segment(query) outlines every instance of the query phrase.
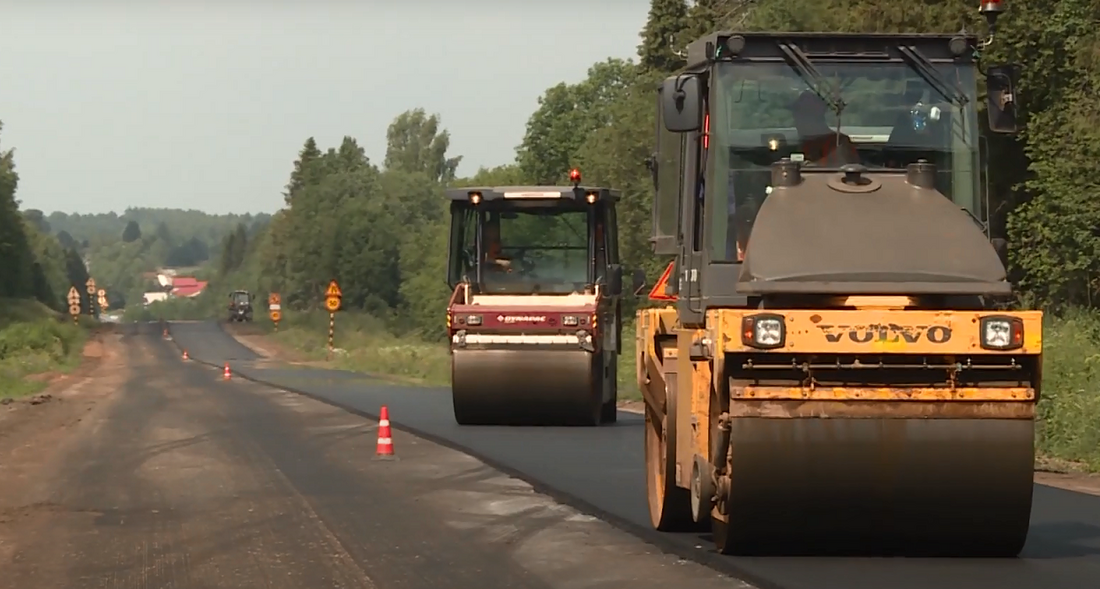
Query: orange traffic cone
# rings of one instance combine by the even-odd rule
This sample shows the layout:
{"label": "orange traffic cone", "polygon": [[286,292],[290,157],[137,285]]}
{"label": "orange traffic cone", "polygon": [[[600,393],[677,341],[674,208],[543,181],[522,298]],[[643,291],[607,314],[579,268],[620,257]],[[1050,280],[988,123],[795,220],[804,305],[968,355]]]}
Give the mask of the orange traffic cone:
{"label": "orange traffic cone", "polygon": [[182,355],[182,359],[184,360],[188,360],[189,358],[188,352],[185,350],[183,350]]}
{"label": "orange traffic cone", "polygon": [[223,379],[226,380],[230,380],[231,378],[231,373],[230,366],[228,362],[226,362],[224,366]]}
{"label": "orange traffic cone", "polygon": [[390,458],[395,457],[388,411],[387,406],[382,406],[379,417],[376,457],[381,458]]}

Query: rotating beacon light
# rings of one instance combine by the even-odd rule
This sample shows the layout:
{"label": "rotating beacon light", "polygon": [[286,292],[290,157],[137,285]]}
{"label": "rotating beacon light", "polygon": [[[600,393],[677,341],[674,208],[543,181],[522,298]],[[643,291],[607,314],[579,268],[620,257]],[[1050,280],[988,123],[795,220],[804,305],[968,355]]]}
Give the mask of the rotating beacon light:
{"label": "rotating beacon light", "polygon": [[981,0],[979,11],[986,19],[987,23],[992,30],[995,27],[998,17],[1005,11],[1004,0]]}

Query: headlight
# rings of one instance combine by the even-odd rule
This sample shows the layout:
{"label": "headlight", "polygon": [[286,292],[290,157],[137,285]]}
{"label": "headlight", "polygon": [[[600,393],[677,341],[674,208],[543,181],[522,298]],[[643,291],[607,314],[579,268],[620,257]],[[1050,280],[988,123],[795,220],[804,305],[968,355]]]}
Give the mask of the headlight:
{"label": "headlight", "polygon": [[747,346],[762,349],[771,349],[783,347],[785,343],[785,324],[783,316],[774,314],[758,314],[750,316],[742,318],[742,343]]}
{"label": "headlight", "polygon": [[1024,330],[1023,321],[1017,317],[1003,316],[988,316],[982,318],[980,322],[980,340],[982,348],[996,350],[1012,350],[1023,346],[1023,334]]}
{"label": "headlight", "polygon": [[482,317],[479,315],[470,315],[465,318],[465,323],[470,326],[477,326],[481,325],[482,321]]}
{"label": "headlight", "polygon": [[579,325],[578,316],[562,316],[562,325],[572,327]]}

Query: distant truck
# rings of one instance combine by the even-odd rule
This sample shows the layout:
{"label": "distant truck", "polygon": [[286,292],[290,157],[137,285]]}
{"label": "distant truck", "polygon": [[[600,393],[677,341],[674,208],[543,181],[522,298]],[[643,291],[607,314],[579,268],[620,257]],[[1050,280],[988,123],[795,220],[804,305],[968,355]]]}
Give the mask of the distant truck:
{"label": "distant truck", "polygon": [[252,322],[253,318],[253,309],[252,305],[255,295],[245,290],[236,290],[229,295],[230,301],[228,306],[230,322]]}

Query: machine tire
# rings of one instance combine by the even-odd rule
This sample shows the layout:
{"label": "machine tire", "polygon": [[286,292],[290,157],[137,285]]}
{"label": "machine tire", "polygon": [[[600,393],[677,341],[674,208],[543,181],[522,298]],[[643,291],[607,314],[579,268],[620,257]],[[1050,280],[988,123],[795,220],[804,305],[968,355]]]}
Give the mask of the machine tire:
{"label": "machine tire", "polygon": [[670,532],[689,532],[700,528],[692,519],[690,491],[680,488],[671,474],[675,472],[676,456],[676,373],[666,373],[666,400],[667,414],[662,422],[647,405],[645,415],[645,450],[647,493],[652,526],[659,531]]}

